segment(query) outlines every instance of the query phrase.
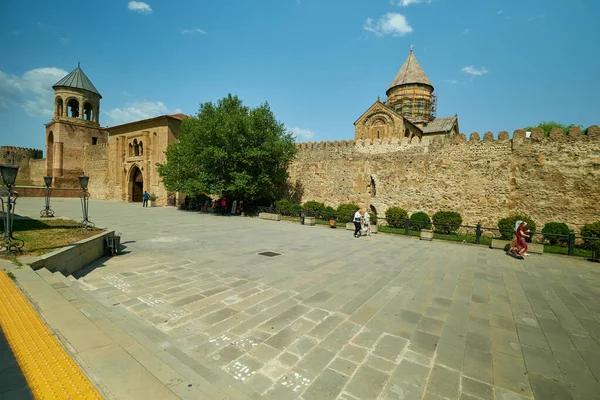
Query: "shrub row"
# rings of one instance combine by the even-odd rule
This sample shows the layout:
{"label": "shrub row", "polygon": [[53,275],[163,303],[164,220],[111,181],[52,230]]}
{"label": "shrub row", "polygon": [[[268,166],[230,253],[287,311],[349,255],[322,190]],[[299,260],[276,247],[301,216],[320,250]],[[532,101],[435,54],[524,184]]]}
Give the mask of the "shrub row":
{"label": "shrub row", "polygon": [[[399,207],[391,207],[386,210],[385,216],[388,226],[395,228],[403,228],[406,220],[409,219],[409,229],[414,230],[430,229],[433,227],[436,233],[449,234],[455,233],[463,221],[459,213],[452,211],[437,211],[431,219],[427,213],[421,211],[414,213],[408,218],[408,211]],[[340,204],[337,209],[316,201],[308,201],[303,205],[295,204],[286,199],[275,202],[275,206],[282,214],[296,216],[303,212],[310,216],[314,216],[320,219],[329,219],[334,217],[341,223],[351,222],[358,206],[354,204]],[[555,222],[549,222],[540,231],[551,245],[568,243],[568,236],[571,232],[565,223]],[[515,230],[516,221],[525,221],[528,229],[535,232],[537,227],[536,223],[528,216],[524,214],[517,214],[499,220],[497,225],[504,239],[511,239]],[[600,221],[590,224],[584,225],[581,231],[581,236],[600,239]],[[586,247],[600,250],[600,240],[583,239]],[[372,224],[377,224],[377,214],[370,212]]]}

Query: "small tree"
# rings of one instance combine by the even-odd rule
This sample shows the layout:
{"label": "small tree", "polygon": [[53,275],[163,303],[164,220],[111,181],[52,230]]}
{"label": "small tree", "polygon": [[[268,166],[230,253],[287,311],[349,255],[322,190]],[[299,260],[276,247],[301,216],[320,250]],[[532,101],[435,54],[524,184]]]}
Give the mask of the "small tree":
{"label": "small tree", "polygon": [[600,220],[594,223],[586,224],[581,230],[581,234],[584,238],[584,243],[586,247],[593,250],[600,251]]}
{"label": "small tree", "polygon": [[303,210],[307,213],[308,216],[313,216],[318,218],[322,218],[323,212],[325,208],[325,207],[324,203],[322,203],[314,201],[308,201],[302,206]]}
{"label": "small tree", "polygon": [[[564,237],[569,235],[570,231],[567,225],[563,223],[554,222],[550,222],[545,224],[541,231],[544,235],[544,238],[549,241],[552,246],[558,243],[565,243],[568,241],[568,237]],[[565,235],[563,236],[554,236],[556,235]]]}
{"label": "small tree", "polygon": [[515,225],[517,221],[521,220],[527,222],[527,229],[532,231],[536,231],[536,225],[534,221],[528,216],[523,214],[519,214],[498,220],[498,227],[501,233],[503,239],[511,240],[515,231]]}
{"label": "small tree", "polygon": [[399,228],[404,227],[405,220],[409,217],[407,211],[399,207],[391,207],[386,210],[385,215],[386,220],[389,226],[393,228]]}
{"label": "small tree", "polygon": [[424,212],[416,212],[411,215],[410,220],[410,229],[419,231],[423,229],[431,229],[431,220],[428,214]]}
{"label": "small tree", "polygon": [[455,233],[459,227],[462,223],[462,218],[460,214],[456,212],[450,211],[439,211],[434,214],[432,219],[433,221],[434,229],[436,233],[447,234]]}
{"label": "small tree", "polygon": [[357,205],[353,204],[340,204],[337,209],[335,216],[336,216],[337,221],[341,223],[352,222],[353,217],[358,207]]}

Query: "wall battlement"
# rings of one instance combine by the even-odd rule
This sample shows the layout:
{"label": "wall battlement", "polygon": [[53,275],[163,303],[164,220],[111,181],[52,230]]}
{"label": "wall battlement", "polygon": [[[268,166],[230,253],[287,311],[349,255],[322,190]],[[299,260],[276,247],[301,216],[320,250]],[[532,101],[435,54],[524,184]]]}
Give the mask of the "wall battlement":
{"label": "wall battlement", "polygon": [[14,153],[16,163],[18,159],[22,160],[27,159],[43,159],[43,151],[38,149],[26,148],[19,147],[13,146],[0,146],[0,156],[3,162],[11,162]]}
{"label": "wall battlement", "polygon": [[445,138],[441,136],[426,137],[422,139],[415,137],[411,139],[405,138],[380,139],[353,140],[310,142],[303,142],[295,144],[300,151],[309,150],[324,149],[374,147],[382,147],[381,150],[396,151],[406,148],[417,146],[427,146],[431,145],[438,146],[445,144],[478,143],[506,143],[512,141],[529,141],[534,142],[558,140],[566,137],[572,139],[590,140],[588,138],[600,139],[600,126],[596,125],[592,125],[583,132],[578,127],[571,128],[568,132],[564,132],[559,128],[555,128],[550,132],[549,136],[544,136],[542,129],[534,129],[531,133],[530,137],[526,137],[526,133],[524,129],[514,130],[512,138],[507,131],[501,131],[496,138],[493,133],[488,131],[483,134],[483,138],[477,131],[470,134],[468,140],[466,135],[462,133],[450,138]]}

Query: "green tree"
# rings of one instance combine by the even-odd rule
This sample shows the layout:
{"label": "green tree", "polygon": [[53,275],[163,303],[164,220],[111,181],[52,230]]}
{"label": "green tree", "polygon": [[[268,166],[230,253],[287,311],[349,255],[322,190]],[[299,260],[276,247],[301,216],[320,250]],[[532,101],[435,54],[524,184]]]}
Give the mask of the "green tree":
{"label": "green tree", "polygon": [[544,136],[549,136],[551,129],[557,127],[561,129],[566,133],[570,128],[575,127],[579,127],[583,133],[584,129],[583,126],[574,124],[566,125],[553,121],[542,121],[539,125],[535,126],[530,126],[523,128],[527,131],[531,131],[536,128],[541,128],[544,132]]}
{"label": "green tree", "polygon": [[393,228],[400,228],[404,227],[405,221],[408,217],[407,211],[399,207],[394,207],[387,208],[385,215],[386,221],[389,226]]}
{"label": "green tree", "polygon": [[230,94],[216,103],[208,102],[201,105],[197,116],[184,119],[181,124],[181,132],[178,137],[179,141],[169,146],[166,152],[167,163],[157,165],[159,172],[168,191],[180,191],[192,196],[202,193],[219,194],[225,193],[230,196],[242,198],[250,202],[261,202],[269,203],[278,198],[280,193],[284,191],[288,176],[287,169],[296,151],[293,137],[275,117],[267,103],[254,108],[245,107],[239,98]]}

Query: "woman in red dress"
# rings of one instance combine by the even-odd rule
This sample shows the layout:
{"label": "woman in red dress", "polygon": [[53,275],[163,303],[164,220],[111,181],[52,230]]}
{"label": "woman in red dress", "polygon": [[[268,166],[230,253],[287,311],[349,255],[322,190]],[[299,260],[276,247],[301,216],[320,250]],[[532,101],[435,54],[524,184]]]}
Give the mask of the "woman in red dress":
{"label": "woman in red dress", "polygon": [[518,227],[516,232],[517,240],[517,254],[524,256],[530,256],[526,252],[528,247],[525,238],[531,237],[526,233],[530,233],[529,229],[526,232],[525,227],[528,224],[522,220]]}

